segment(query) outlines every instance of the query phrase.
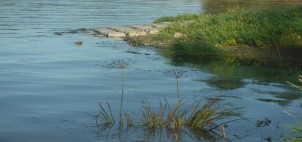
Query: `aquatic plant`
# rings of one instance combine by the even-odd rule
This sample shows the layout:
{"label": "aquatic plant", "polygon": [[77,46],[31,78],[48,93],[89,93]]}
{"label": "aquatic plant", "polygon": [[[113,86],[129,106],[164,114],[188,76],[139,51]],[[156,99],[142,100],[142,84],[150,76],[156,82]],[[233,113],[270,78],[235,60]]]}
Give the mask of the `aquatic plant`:
{"label": "aquatic plant", "polygon": [[271,120],[267,118],[266,118],[262,120],[257,120],[256,125],[256,127],[265,127],[270,125],[271,124]]}
{"label": "aquatic plant", "polygon": [[271,123],[272,122],[269,118],[265,118],[262,120],[257,120],[256,125],[257,128],[260,128],[261,140],[262,141],[264,139],[270,140],[270,141],[274,138],[270,137],[264,138],[263,135],[262,128],[264,127],[268,127]]}
{"label": "aquatic plant", "polygon": [[[202,105],[201,99],[189,105],[185,108],[182,107],[186,104],[182,100],[177,102],[172,108],[167,100],[161,101],[160,99],[159,110],[153,109],[147,99],[142,99],[141,114],[142,115],[134,114],[135,118],[131,118],[129,114],[125,113],[124,115],[126,119],[127,126],[141,126],[146,127],[150,130],[160,129],[164,129],[171,132],[176,136],[175,139],[178,139],[178,135],[184,130],[189,130],[194,135],[199,138],[204,135],[208,136],[212,134],[217,135],[214,131],[219,129],[217,128],[224,128],[225,124],[232,121],[224,122],[219,122],[222,120],[231,115],[231,110],[222,109],[220,104],[216,101],[210,101]],[[103,106],[100,103],[101,111],[97,120],[97,121],[101,120],[104,128],[112,127],[115,123],[109,104],[107,103],[109,109],[105,110]],[[222,138],[226,139],[226,136],[219,136]],[[223,135],[225,135],[225,130],[223,130]],[[202,134],[196,131],[202,131]],[[99,125],[98,122],[95,124]]]}
{"label": "aquatic plant", "polygon": [[297,124],[295,125],[286,125],[289,130],[291,130],[292,133],[296,135],[294,136],[292,136],[285,139],[285,141],[294,142],[301,142],[302,140],[302,121],[298,119],[299,118],[295,116],[286,111],[283,112],[285,113],[289,116],[294,120],[295,120]]}
{"label": "aquatic plant", "polygon": [[195,102],[184,109],[183,110],[184,101],[179,101],[174,107],[170,107],[169,103],[165,99],[165,102],[160,101],[160,108],[159,112],[153,110],[148,100],[144,99],[142,102],[142,108],[143,124],[149,127],[153,128],[160,127],[164,127],[169,129],[180,130],[184,127],[194,129],[198,129],[208,131],[218,128],[219,124],[217,122],[229,116],[230,112],[229,110],[225,110],[221,109],[221,105],[217,102],[213,101],[210,101],[203,105],[201,105],[201,100]]}
{"label": "aquatic plant", "polygon": [[[288,81],[286,82],[295,88],[301,91],[302,91],[302,87],[294,84]],[[300,74],[298,80],[298,81],[302,83],[302,76]]]}
{"label": "aquatic plant", "polygon": [[106,110],[103,106],[101,102],[97,103],[100,105],[98,106],[102,109],[100,111],[96,117],[96,125],[99,126],[98,121],[99,123],[99,119],[101,119],[104,125],[104,127],[109,127],[114,125],[115,123],[114,117],[113,117],[110,105],[108,102],[106,103],[109,110],[110,111],[106,111]]}
{"label": "aquatic plant", "polygon": [[[148,100],[143,98],[142,102],[141,111],[141,115],[135,114],[133,118],[127,113],[123,113],[124,82],[124,69],[128,67],[129,65],[135,63],[130,60],[125,60],[115,60],[111,62],[108,65],[109,68],[116,68],[122,70],[122,91],[120,108],[119,117],[120,122],[119,123],[120,129],[126,123],[128,127],[135,126],[141,126],[146,127],[150,129],[165,129],[169,131],[175,132],[173,136],[176,142],[179,138],[178,135],[184,128],[189,129],[193,132],[196,131],[202,131],[206,133],[211,133],[218,128],[226,123],[220,123],[218,122],[227,117],[231,112],[228,110],[222,109],[220,104],[216,101],[210,101],[202,105],[201,99],[184,108],[185,104],[180,95],[179,86],[179,78],[185,76],[187,71],[182,68],[175,68],[164,73],[170,75],[176,78],[176,85],[178,97],[178,101],[175,106],[171,107],[167,100],[160,101],[159,111],[152,108]],[[96,124],[98,127],[103,125],[102,129],[111,128],[115,124],[115,120],[113,117],[110,105],[107,101],[107,110],[100,102],[99,105],[101,109],[96,119]],[[99,122],[100,120],[102,123],[100,126]],[[124,117],[126,120],[124,123]]]}
{"label": "aquatic plant", "polygon": [[172,76],[176,78],[176,87],[179,101],[181,101],[181,98],[179,88],[179,78],[185,76],[187,72],[185,69],[181,68],[177,68],[164,72],[167,76],[168,75]]}
{"label": "aquatic plant", "polygon": [[[287,141],[292,142],[301,142],[302,140],[302,120],[299,120],[298,117],[294,116],[289,113],[285,111],[284,112],[295,120],[297,124],[294,126],[290,125],[286,126],[292,131],[292,133],[296,134],[296,137],[291,137],[287,138]],[[294,84],[287,81],[287,83],[288,83],[294,87],[300,90],[301,91],[302,91],[302,87],[300,86],[298,86]],[[301,82],[302,84],[302,77],[300,74],[298,79],[300,83]]]}
{"label": "aquatic plant", "polygon": [[[134,64],[134,61],[128,58],[129,59],[117,59],[112,61],[108,64],[108,68],[117,69],[121,69],[122,71],[122,91],[120,103],[120,111],[119,115],[120,119],[120,125],[123,125],[124,124],[123,115],[123,108],[124,92],[124,70],[128,67],[130,66],[128,65]],[[104,110],[101,104],[100,106],[102,109],[103,113],[106,114],[106,112]],[[105,121],[108,117],[105,114],[105,119],[104,117]],[[128,118],[127,116],[126,118]],[[109,107],[109,104],[108,105]]]}

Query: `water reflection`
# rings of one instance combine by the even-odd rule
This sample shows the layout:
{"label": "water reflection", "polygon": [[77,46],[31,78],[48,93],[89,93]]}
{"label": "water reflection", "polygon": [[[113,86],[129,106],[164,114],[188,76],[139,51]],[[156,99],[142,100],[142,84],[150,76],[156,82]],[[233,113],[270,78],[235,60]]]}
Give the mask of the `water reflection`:
{"label": "water reflection", "polygon": [[[288,81],[297,82],[297,77],[300,73],[299,71],[295,70],[282,69],[265,67],[253,66],[248,66],[233,64],[229,64],[224,62],[205,59],[195,58],[180,56],[176,56],[172,54],[171,50],[162,49],[158,51],[161,55],[166,57],[166,58],[170,59],[170,64],[177,66],[188,66],[197,70],[201,70],[201,71],[217,75],[221,78],[220,80],[229,80],[233,79],[238,80],[232,83],[241,83],[240,79],[253,79],[254,83],[261,84],[267,84],[272,82],[284,84]],[[218,78],[214,78],[210,80],[219,80]],[[244,85],[240,85],[238,86],[244,87]]]}
{"label": "water reflection", "polygon": [[[126,141],[154,141],[158,142],[162,141],[166,142],[183,141],[212,141],[210,142],[221,141],[223,139],[220,131],[217,131],[216,133],[204,131],[200,130],[201,129],[196,130],[187,128],[183,128],[183,129],[178,131],[162,128],[150,128],[141,126],[137,126],[135,127],[118,127],[120,128],[112,127],[108,127],[104,129],[98,129],[97,134],[98,139],[101,140],[105,140]],[[229,141],[231,140],[226,140]]]}
{"label": "water reflection", "polygon": [[228,8],[237,7],[256,8],[275,7],[285,7],[300,6],[302,5],[302,1],[296,0],[285,1],[285,0],[243,0],[201,0],[202,2],[202,9],[203,13],[219,13],[224,11],[228,9]]}
{"label": "water reflection", "polygon": [[245,83],[241,80],[243,79],[238,78],[226,77],[222,77],[217,76],[213,77],[208,80],[206,80],[207,84],[212,87],[218,88],[219,89],[223,89],[232,90],[241,88],[245,86]]}
{"label": "water reflection", "polygon": [[288,92],[282,92],[284,93],[276,92],[268,92],[274,97],[272,98],[260,98],[257,100],[264,102],[271,102],[276,103],[281,106],[286,106],[290,105],[293,101],[298,100],[302,98],[302,93],[300,92],[296,92],[290,91]]}

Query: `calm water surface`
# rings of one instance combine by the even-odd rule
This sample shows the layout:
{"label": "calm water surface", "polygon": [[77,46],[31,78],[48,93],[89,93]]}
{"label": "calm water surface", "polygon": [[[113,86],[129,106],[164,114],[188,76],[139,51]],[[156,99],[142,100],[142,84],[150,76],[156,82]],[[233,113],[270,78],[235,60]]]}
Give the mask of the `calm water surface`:
{"label": "calm water surface", "polygon": [[[95,116],[99,111],[98,102],[110,102],[114,115],[118,115],[121,90],[121,71],[106,66],[115,59],[129,59],[135,63],[130,65],[125,74],[125,97],[124,108],[125,112],[139,111],[140,103],[143,98],[147,98],[156,109],[159,99],[165,98],[172,104],[176,103],[177,97],[175,82],[175,77],[162,73],[173,69],[182,67],[187,71],[186,76],[180,79],[180,90],[183,98],[189,102],[200,99],[220,97],[225,106],[235,108],[251,121],[239,121],[230,124],[226,130],[228,138],[234,141],[261,141],[261,137],[273,137],[278,141],[281,134],[288,134],[283,124],[294,124],[293,120],[282,111],[286,111],[296,114],[301,114],[301,94],[284,83],[287,80],[295,78],[298,73],[272,69],[230,66],[215,64],[192,64],[186,61],[178,59],[174,60],[161,56],[157,50],[151,47],[133,48],[123,41],[116,39],[98,38],[78,33],[58,35],[54,32],[66,32],[80,28],[108,27],[114,25],[125,25],[150,23],[156,18],[167,15],[175,15],[185,12],[204,12],[207,8],[207,1],[191,0],[172,0],[162,1],[130,0],[126,2],[117,0],[110,1],[86,0],[63,0],[59,1],[47,0],[42,1],[36,0],[18,1],[12,0],[8,1],[0,1],[0,108],[0,141],[9,142],[62,141],[66,142],[101,141],[174,141],[171,137],[152,136],[147,132],[135,129],[125,129],[121,135],[115,130],[100,132],[95,125]],[[256,128],[256,122],[267,117],[273,121],[270,127]],[[185,141],[196,141],[185,134],[181,140]],[[73,43],[80,40],[84,42],[82,46],[78,46]],[[133,51],[140,54],[134,54],[127,51]]]}

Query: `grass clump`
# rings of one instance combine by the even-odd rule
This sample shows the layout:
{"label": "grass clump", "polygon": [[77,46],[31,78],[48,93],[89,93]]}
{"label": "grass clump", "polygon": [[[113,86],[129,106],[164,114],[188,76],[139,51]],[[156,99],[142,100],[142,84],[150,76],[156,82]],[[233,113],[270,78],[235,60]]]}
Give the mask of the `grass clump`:
{"label": "grass clump", "polygon": [[183,101],[179,101],[174,107],[170,107],[169,103],[165,99],[165,102],[160,101],[160,108],[159,112],[152,109],[149,102],[145,99],[142,103],[142,107],[143,125],[153,128],[159,127],[163,127],[169,129],[180,130],[184,127],[208,131],[220,127],[218,121],[223,119],[227,117],[230,112],[227,110],[221,110],[221,105],[214,101],[209,102],[201,106],[201,101],[197,101],[191,105],[184,109],[183,107],[184,103]]}
{"label": "grass clump", "polygon": [[176,40],[174,48],[174,53],[179,56],[200,57],[199,58],[215,59],[220,58],[224,56],[224,51],[218,48],[217,48],[208,42],[202,40],[196,39],[198,40],[194,40],[186,38]]}
{"label": "grass clump", "polygon": [[[147,132],[148,131],[154,132],[159,130],[161,132],[165,131],[168,134],[172,134],[175,141],[178,141],[182,134],[183,133],[189,133],[190,137],[201,140],[203,139],[206,140],[214,139],[215,136],[218,139],[226,139],[225,130],[223,130],[223,134],[219,134],[220,128],[224,128],[224,125],[232,121],[221,122],[226,118],[231,115],[229,110],[222,109],[221,105],[216,101],[209,101],[202,105],[201,99],[188,106],[182,101],[179,101],[173,106],[170,105],[167,100],[160,100],[159,109],[154,109],[150,103],[147,99],[143,99],[141,105],[141,114],[139,115],[135,113],[132,119],[128,113],[124,113],[124,117],[126,120],[127,128],[133,127],[140,128],[147,128]],[[96,122],[98,129],[103,131],[109,129],[113,127],[115,123],[109,104],[107,103],[108,107],[107,111],[102,105],[100,105],[101,109],[100,113],[97,118]],[[123,127],[123,125],[119,125],[119,129]]]}
{"label": "grass clump", "polygon": [[105,127],[111,126],[115,124],[115,120],[112,114],[111,108],[109,103],[107,101],[107,106],[109,110],[110,111],[106,111],[106,110],[102,104],[101,102],[98,103],[100,108],[101,108],[101,110],[97,116],[95,117],[97,117],[96,120],[96,124],[99,125],[98,123],[100,118],[102,120]]}
{"label": "grass clump", "polygon": [[[293,8],[277,8],[255,9],[243,9],[237,8],[228,10],[227,12],[215,15],[189,14],[179,15],[175,17],[165,17],[157,19],[155,22],[174,22],[174,23],[162,30],[152,38],[156,40],[164,39],[170,42],[170,46],[174,47],[176,55],[181,54],[181,55],[207,57],[218,57],[231,58],[248,63],[253,62],[264,64],[263,60],[275,60],[276,55],[281,60],[284,49],[293,47],[300,48],[302,47],[302,7],[297,7]],[[253,52],[254,55],[249,55],[249,53],[242,52],[239,50],[246,47],[253,47],[252,50],[256,48],[258,52]],[[186,24],[181,23],[186,20],[194,20]],[[175,34],[182,34],[181,38],[175,38]],[[238,47],[239,52],[228,47]],[[223,54],[222,50],[227,51],[228,54]]]}
{"label": "grass clump", "polygon": [[190,20],[194,20],[202,16],[200,14],[196,14],[186,13],[185,14],[181,14],[177,16],[167,16],[161,17],[155,20],[154,23],[170,22],[181,22]]}
{"label": "grass clump", "polygon": [[[175,106],[171,107],[167,100],[160,102],[159,110],[153,109],[147,99],[143,99],[142,102],[141,113],[141,117],[136,117],[137,121],[132,119],[129,114],[125,113],[124,115],[127,121],[126,121],[128,126],[145,126],[149,128],[164,128],[172,130],[180,130],[185,127],[196,130],[211,131],[217,128],[221,125],[226,123],[218,123],[219,121],[224,119],[230,115],[232,111],[222,109],[220,104],[216,101],[210,101],[202,105],[201,99],[188,106],[184,108],[185,103],[179,100]],[[96,120],[98,122],[95,124],[99,125],[100,120],[104,125],[111,126],[115,124],[115,120],[113,117],[109,103],[107,103],[108,109],[107,111],[100,103],[101,110]],[[135,116],[139,116],[136,113]]]}

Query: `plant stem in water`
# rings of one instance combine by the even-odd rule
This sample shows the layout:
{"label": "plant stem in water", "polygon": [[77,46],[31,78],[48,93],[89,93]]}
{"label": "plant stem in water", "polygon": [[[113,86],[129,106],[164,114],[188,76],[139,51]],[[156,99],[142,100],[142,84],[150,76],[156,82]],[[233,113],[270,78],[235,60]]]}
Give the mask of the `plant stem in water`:
{"label": "plant stem in water", "polygon": [[124,90],[124,65],[122,65],[122,93],[121,97],[120,110],[120,124],[123,125],[124,124],[122,116],[122,108],[123,104]]}
{"label": "plant stem in water", "polygon": [[181,100],[180,95],[178,81],[178,77],[176,77],[176,84],[178,96],[179,102]]}

